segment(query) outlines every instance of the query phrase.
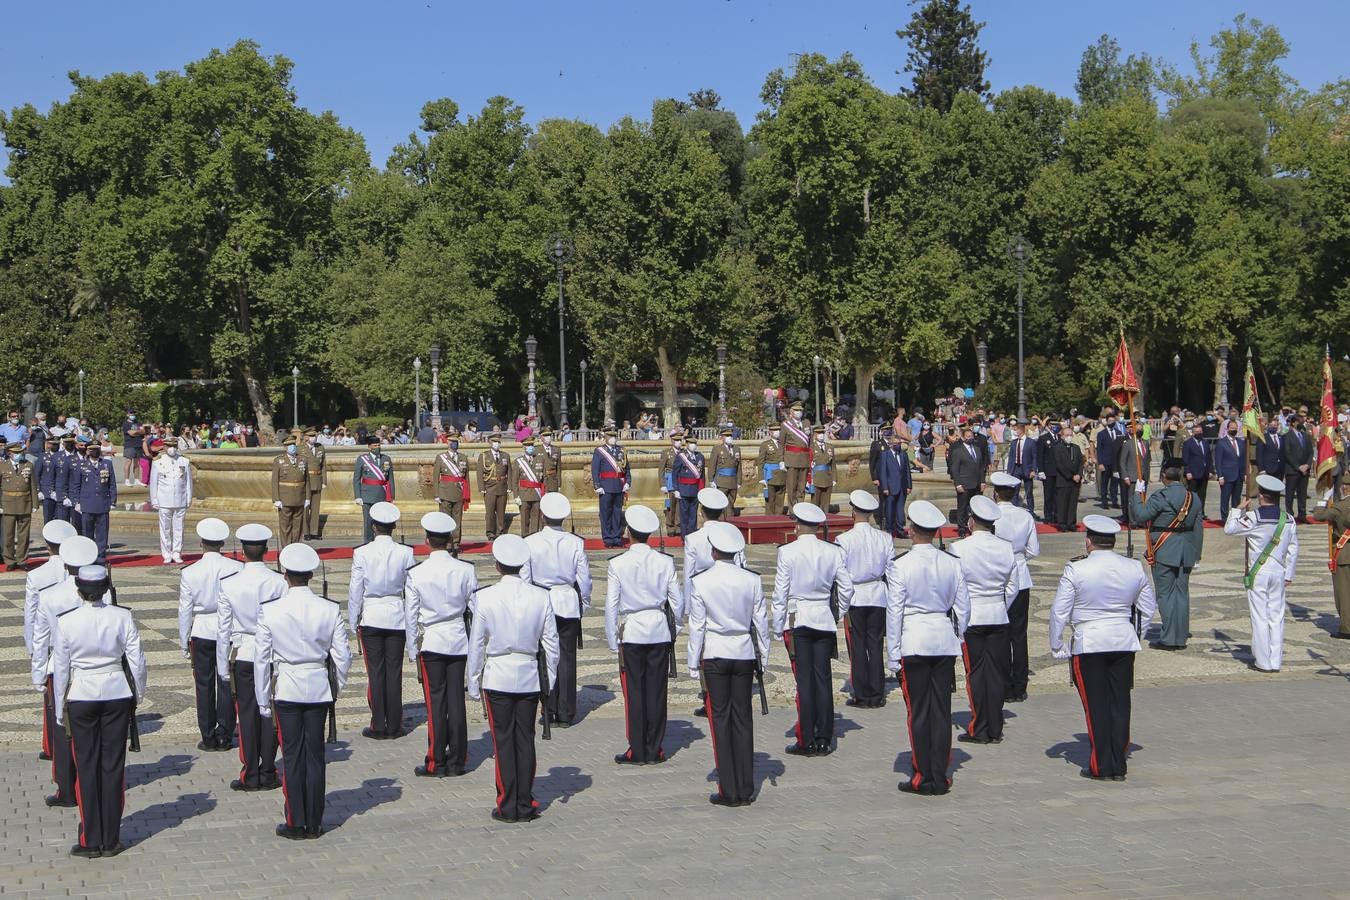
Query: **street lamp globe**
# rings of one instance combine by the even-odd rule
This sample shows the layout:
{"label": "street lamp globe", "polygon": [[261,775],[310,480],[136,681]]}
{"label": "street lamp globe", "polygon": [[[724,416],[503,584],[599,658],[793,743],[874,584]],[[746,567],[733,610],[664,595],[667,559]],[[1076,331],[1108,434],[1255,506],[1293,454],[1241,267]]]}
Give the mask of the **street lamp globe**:
{"label": "street lamp globe", "polygon": [[420,370],[422,363],[419,356],[414,358],[413,366],[415,370]]}
{"label": "street lamp globe", "polygon": [[531,334],[525,339],[525,348],[528,359],[534,359],[537,349],[538,343],[535,337]]}
{"label": "street lamp globe", "polygon": [[430,363],[433,368],[438,368],[441,360],[441,345],[437,342],[433,342],[429,349]]}

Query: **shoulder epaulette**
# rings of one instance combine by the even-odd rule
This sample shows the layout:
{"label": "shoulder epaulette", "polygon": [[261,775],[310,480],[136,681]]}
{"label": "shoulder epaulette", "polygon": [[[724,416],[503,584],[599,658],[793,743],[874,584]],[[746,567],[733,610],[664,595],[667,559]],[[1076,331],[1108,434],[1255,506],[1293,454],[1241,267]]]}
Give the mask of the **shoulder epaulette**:
{"label": "shoulder epaulette", "polygon": [[259,606],[269,603],[273,602],[282,598],[283,594],[282,596],[274,597],[260,602]]}
{"label": "shoulder epaulette", "polygon": [[373,541],[369,541],[371,542],[366,542],[353,548],[353,550],[360,549],[373,543]]}
{"label": "shoulder epaulette", "polygon": [[1080,554],[1082,555],[1074,556],[1067,561],[1071,563],[1074,562],[1081,561],[1087,558],[1089,554]]}
{"label": "shoulder epaulette", "polygon": [[669,558],[674,559],[673,554],[669,553],[668,551],[662,550],[658,548],[656,552]]}
{"label": "shoulder epaulette", "polygon": [[943,552],[952,557],[959,560],[961,558],[951,550],[944,547],[945,548],[940,548]]}
{"label": "shoulder epaulette", "polygon": [[57,617],[59,618],[78,609],[84,608],[82,603],[80,606],[75,606],[58,613]]}
{"label": "shoulder epaulette", "polygon": [[892,561],[899,560],[910,552],[909,550],[905,550],[896,554],[892,557]]}
{"label": "shoulder epaulette", "polygon": [[238,574],[242,571],[242,567],[241,569],[230,572],[222,576],[217,580],[223,581]]}
{"label": "shoulder epaulette", "polygon": [[428,560],[423,560],[421,561],[415,562],[412,566],[408,567],[407,571],[411,571],[412,569],[416,568]]}

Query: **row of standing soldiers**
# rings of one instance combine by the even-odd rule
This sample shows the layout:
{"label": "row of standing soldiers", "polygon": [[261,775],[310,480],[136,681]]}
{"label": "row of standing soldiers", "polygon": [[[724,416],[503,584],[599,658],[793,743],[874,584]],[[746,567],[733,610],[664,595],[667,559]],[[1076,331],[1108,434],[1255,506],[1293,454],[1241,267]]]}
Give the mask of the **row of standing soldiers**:
{"label": "row of standing soldiers", "polygon": [[65,435],[59,448],[56,436],[48,435],[44,447],[35,460],[24,458],[26,447],[20,442],[13,442],[4,447],[0,459],[0,557],[10,570],[26,568],[33,515],[41,509],[44,522],[58,520],[70,522],[78,533],[94,539],[101,557],[107,554],[109,513],[117,500],[117,479],[111,461],[101,458],[101,449],[84,436]]}

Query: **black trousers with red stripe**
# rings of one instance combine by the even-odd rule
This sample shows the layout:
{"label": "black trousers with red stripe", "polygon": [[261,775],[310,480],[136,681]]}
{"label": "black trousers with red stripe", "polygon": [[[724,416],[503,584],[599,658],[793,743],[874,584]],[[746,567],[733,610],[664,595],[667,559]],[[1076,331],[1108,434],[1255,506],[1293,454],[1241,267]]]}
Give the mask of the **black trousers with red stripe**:
{"label": "black trousers with red stripe", "polygon": [[467,723],[465,703],[465,685],[466,655],[448,655],[427,651],[419,653],[418,662],[428,717],[428,749],[425,761],[426,768],[433,773],[447,772],[462,774],[467,763]]}
{"label": "black trousers with red stripe", "polygon": [[669,668],[672,643],[647,644],[623,643],[620,649],[622,664],[620,670],[620,682],[625,704],[625,726],[628,743],[627,758],[640,762],[657,762],[665,758],[662,747],[667,726]]}
{"label": "black trousers with red stripe", "polygon": [[105,701],[70,701],[66,713],[71,730],[70,743],[75,760],[80,820],[79,844],[83,847],[111,850],[118,846],[125,795],[125,766],[132,699]]}
{"label": "black trousers with red stripe", "polygon": [[915,788],[944,791],[951,786],[946,772],[950,762],[952,740],[951,699],[954,682],[954,656],[908,656],[903,658],[901,684],[907,707],[908,732],[911,748],[912,775],[910,781]]}
{"label": "black trousers with red stripe", "polygon": [[532,792],[536,769],[535,736],[535,720],[539,710],[540,694],[536,693],[520,693],[483,690],[494,747],[497,795],[496,807],[501,816],[512,821],[535,816],[538,804],[533,800]]}
{"label": "black trousers with red stripe", "polygon": [[326,781],[325,732],[328,703],[306,703],[278,700],[274,704],[273,711],[283,763],[282,783],[286,824],[316,835],[321,831],[324,811]]}
{"label": "black trousers with red stripe", "polygon": [[964,658],[968,699],[972,717],[966,729],[970,736],[980,740],[1002,739],[1004,726],[1003,707],[1008,690],[1010,658],[1008,625],[1004,624],[969,626],[965,634]]}
{"label": "black trousers with red stripe", "polygon": [[217,676],[217,641],[193,637],[189,639],[189,651],[195,689],[197,720],[202,740],[208,744],[216,743],[227,745],[233,742],[235,727],[235,710],[229,694],[228,683]]}
{"label": "black trousers with red stripe", "polygon": [[1006,698],[1020,697],[1026,694],[1029,676],[1027,635],[1028,631],[1030,589],[1021,589],[1008,609],[1010,652],[1009,685]]}
{"label": "black trousers with red stripe", "polygon": [[855,607],[848,609],[849,628],[845,631],[850,661],[852,691],[854,701],[861,704],[879,704],[885,702],[886,696],[884,685],[884,647],[886,616],[886,607]]}
{"label": "black trousers with red stripe", "polygon": [[52,780],[56,787],[56,795],[63,802],[73,802],[76,798],[76,770],[70,741],[67,737],[63,726],[56,723],[53,695],[53,677],[48,675],[44,697],[44,717],[46,721],[47,741],[51,758]]}
{"label": "black trousers with red stripe", "polygon": [[406,631],[362,626],[358,630],[368,678],[367,697],[371,712],[371,730],[377,734],[395,736],[402,734],[402,668],[406,644]]}
{"label": "black trousers with red stripe", "polygon": [[831,669],[831,660],[836,648],[836,633],[798,626],[791,631],[795,658],[793,664],[797,695],[798,721],[796,734],[798,745],[803,747],[829,748],[834,735],[834,697]]}
{"label": "black trousers with red stripe", "polygon": [[754,668],[754,660],[704,658],[701,668],[707,688],[705,703],[707,709],[720,795],[733,802],[752,801],[754,792],[753,765],[754,736],[751,697]]}
{"label": "black trousers with red stripe", "polygon": [[576,718],[577,698],[577,641],[581,631],[581,619],[554,616],[560,642],[556,681],[550,688],[546,710],[557,719],[569,724]]}
{"label": "black trousers with red stripe", "polygon": [[278,747],[276,729],[272,720],[261,716],[256,699],[253,661],[239,660],[231,665],[231,674],[235,695],[235,707],[239,736],[239,754],[242,766],[239,778],[247,787],[257,787],[261,784],[275,784],[278,778],[276,759]]}
{"label": "black trousers with red stripe", "polygon": [[1135,654],[1128,651],[1116,651],[1074,655],[1072,662],[1074,678],[1085,712],[1091,749],[1089,768],[1091,774],[1104,777],[1125,776],[1130,727],[1131,703]]}

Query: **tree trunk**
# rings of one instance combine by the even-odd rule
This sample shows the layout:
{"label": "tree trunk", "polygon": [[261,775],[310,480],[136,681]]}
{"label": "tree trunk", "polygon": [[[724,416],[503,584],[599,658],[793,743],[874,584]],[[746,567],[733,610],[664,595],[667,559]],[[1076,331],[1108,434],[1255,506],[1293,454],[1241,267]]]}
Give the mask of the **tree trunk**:
{"label": "tree trunk", "polygon": [[678,401],[678,390],[677,371],[664,345],[658,345],[657,350],[657,362],[662,382],[663,408],[663,426],[668,429],[681,423]]}
{"label": "tree trunk", "polygon": [[356,390],[352,390],[353,397],[357,408],[357,417],[366,419],[369,415],[369,402],[367,397],[361,392]]}
{"label": "tree trunk", "polygon": [[614,421],[615,417],[616,371],[614,364],[607,364],[604,369],[605,380],[603,410],[603,421],[599,424],[603,427],[605,422]]}
{"label": "tree trunk", "polygon": [[260,382],[254,374],[251,366],[243,363],[240,367],[240,374],[243,380],[254,414],[258,431],[262,434],[270,434],[274,433],[273,416],[273,409],[270,401]]}
{"label": "tree trunk", "polygon": [[838,399],[834,387],[834,376],[835,370],[832,365],[827,365],[824,372],[824,385],[825,409],[830,410],[837,410]]}
{"label": "tree trunk", "polygon": [[1139,390],[1134,399],[1134,406],[1137,415],[1143,412],[1148,394],[1148,388],[1146,370],[1144,363],[1148,344],[1148,338],[1139,337],[1129,343],[1131,362],[1137,378]]}
{"label": "tree trunk", "polygon": [[872,386],[873,380],[880,367],[859,365],[855,367],[856,391],[856,399],[853,419],[856,430],[871,423],[869,422]]}

